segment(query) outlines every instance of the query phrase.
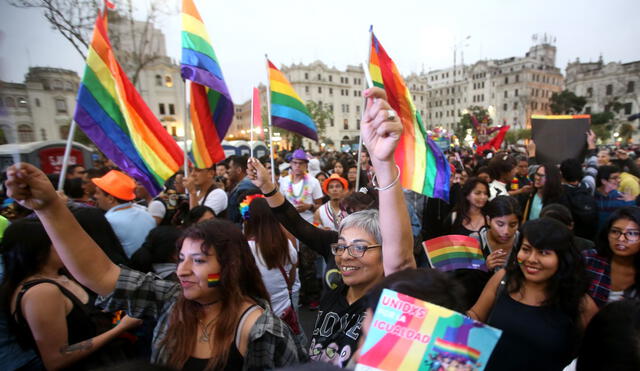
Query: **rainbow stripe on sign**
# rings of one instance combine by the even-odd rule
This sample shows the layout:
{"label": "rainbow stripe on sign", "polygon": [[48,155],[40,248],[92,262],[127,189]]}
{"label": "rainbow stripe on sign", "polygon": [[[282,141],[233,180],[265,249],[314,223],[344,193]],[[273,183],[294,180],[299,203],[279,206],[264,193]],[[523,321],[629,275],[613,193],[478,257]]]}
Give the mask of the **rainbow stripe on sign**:
{"label": "rainbow stripe on sign", "polygon": [[423,242],[426,253],[432,267],[442,271],[450,271],[460,269],[475,269],[487,271],[485,260],[478,241],[474,238],[462,235],[447,235]]}
{"label": "rainbow stripe on sign", "polygon": [[463,358],[471,361],[476,362],[480,356],[480,351],[477,350],[466,345],[447,341],[443,339],[439,338],[435,340],[433,350],[439,353],[452,357]]}
{"label": "rainbow stripe on sign", "polygon": [[160,192],[166,180],[177,172],[183,163],[183,152],[145,103],[117,61],[107,33],[107,17],[106,12],[97,16],[91,43],[89,47],[84,74],[79,88],[74,119],[78,125],[103,153],[125,172],[137,180],[154,196]]}
{"label": "rainbow stripe on sign", "polygon": [[213,274],[209,274],[208,277],[208,287],[215,287],[219,285],[220,283],[220,275],[219,273],[215,273]]}
{"label": "rainbow stripe on sign", "polygon": [[449,188],[450,168],[443,153],[437,145],[427,134],[420,115],[412,100],[412,96],[395,64],[371,30],[370,62],[369,69],[374,86],[384,89],[387,94],[388,102],[398,115],[402,123],[403,131],[395,153],[395,159],[401,170],[401,181],[402,187],[433,198],[439,198],[449,202]]}
{"label": "rainbow stripe on sign", "polygon": [[303,101],[295,91],[288,80],[281,71],[277,69],[271,61],[267,59],[271,99],[271,111],[272,125],[301,135],[314,140],[318,141],[317,129],[315,124]]}
{"label": "rainbow stripe on sign", "polygon": [[221,69],[204,24],[196,7],[192,0],[182,0],[182,49],[181,72],[183,78],[191,80],[190,89],[191,102],[190,109],[193,136],[191,156],[196,168],[210,168],[216,163],[224,159],[225,155],[221,143],[233,119],[234,106],[223,76]]}

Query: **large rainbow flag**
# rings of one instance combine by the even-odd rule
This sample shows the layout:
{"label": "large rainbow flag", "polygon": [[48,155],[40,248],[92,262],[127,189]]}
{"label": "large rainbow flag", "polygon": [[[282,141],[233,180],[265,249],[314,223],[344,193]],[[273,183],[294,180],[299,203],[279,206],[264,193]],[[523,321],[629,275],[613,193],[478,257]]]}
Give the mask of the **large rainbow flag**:
{"label": "large rainbow flag", "polygon": [[107,32],[106,12],[97,16],[91,44],[87,57],[85,71],[79,89],[74,119],[80,127],[104,154],[124,171],[143,184],[152,195],[159,193],[165,181],[179,170],[183,162],[183,152],[145,103],[116,60]]}
{"label": "large rainbow flag", "polygon": [[225,158],[221,143],[232,122],[234,109],[233,103],[221,71],[220,65],[212,47],[207,31],[193,0],[182,0],[182,50],[181,71],[182,77],[191,81],[190,87],[192,140],[191,158],[197,168],[209,168]]}
{"label": "large rainbow flag", "polygon": [[485,260],[478,241],[472,237],[461,235],[447,235],[428,240],[423,243],[426,254],[432,267],[442,271],[452,271],[458,269],[475,269],[487,271]]}
{"label": "large rainbow flag", "polygon": [[267,60],[271,99],[271,122],[273,126],[279,127],[299,134],[303,136],[318,141],[317,129],[313,120],[303,101],[295,91],[286,77],[275,66],[271,61]]}
{"label": "large rainbow flag", "polygon": [[369,69],[374,86],[380,87],[386,91],[389,104],[397,113],[403,125],[403,132],[395,154],[396,163],[400,166],[402,187],[430,197],[439,198],[449,202],[449,187],[450,169],[444,154],[433,140],[428,137],[421,118],[414,105],[411,94],[395,64],[386,52],[371,30],[371,40]]}

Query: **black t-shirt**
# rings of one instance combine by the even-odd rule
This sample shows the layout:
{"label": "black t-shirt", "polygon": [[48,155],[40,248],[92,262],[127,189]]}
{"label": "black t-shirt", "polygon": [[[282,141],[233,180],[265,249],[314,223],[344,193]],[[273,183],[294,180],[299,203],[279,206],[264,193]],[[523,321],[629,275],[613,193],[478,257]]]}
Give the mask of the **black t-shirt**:
{"label": "black t-shirt", "polygon": [[309,351],[310,359],[330,363],[340,367],[346,366],[353,354],[357,349],[366,307],[364,298],[360,298],[351,305],[347,304],[346,295],[348,287],[341,282],[336,290],[326,291],[321,300],[311,340]]}

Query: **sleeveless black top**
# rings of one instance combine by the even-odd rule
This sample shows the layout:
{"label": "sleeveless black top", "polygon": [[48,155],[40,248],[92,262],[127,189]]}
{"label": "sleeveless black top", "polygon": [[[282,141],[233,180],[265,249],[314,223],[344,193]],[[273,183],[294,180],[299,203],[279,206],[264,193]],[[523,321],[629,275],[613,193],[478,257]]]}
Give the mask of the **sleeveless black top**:
{"label": "sleeveless black top", "polygon": [[[87,304],[82,303],[76,296],[56,281],[47,279],[39,279],[31,281],[25,283],[19,293],[16,300],[16,309],[12,317],[16,330],[16,337],[19,344],[24,348],[30,348],[35,350],[39,354],[37,346],[27,322],[22,312],[21,305],[21,300],[27,290],[41,283],[50,283],[56,285],[60,290],[73,304],[73,308],[66,317],[68,344],[74,344],[95,337],[97,333],[95,324],[91,318],[91,313],[98,309]],[[90,356],[74,364],[70,369],[86,370],[86,365],[91,363]]]}
{"label": "sleeveless black top", "polygon": [[571,362],[573,346],[573,325],[570,317],[558,309],[542,306],[532,306],[521,303],[513,299],[505,290],[501,290],[487,323],[492,326],[502,330],[503,332],[488,362],[486,370],[516,370],[520,371],[529,370],[561,370]]}

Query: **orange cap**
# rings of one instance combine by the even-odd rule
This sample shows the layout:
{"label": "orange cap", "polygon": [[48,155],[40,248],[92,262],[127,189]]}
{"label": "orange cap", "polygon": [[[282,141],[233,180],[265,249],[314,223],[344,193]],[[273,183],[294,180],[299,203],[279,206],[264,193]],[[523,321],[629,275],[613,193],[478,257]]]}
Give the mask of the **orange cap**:
{"label": "orange cap", "polygon": [[134,191],[136,187],[135,181],[127,175],[117,170],[111,170],[105,176],[98,178],[93,178],[92,182],[102,190],[107,193],[121,200],[130,201],[136,198]]}
{"label": "orange cap", "polygon": [[348,190],[349,186],[347,180],[342,177],[339,175],[334,173],[328,178],[324,180],[322,184],[322,188],[325,194],[329,193],[328,192],[328,186],[331,181],[340,181],[340,182],[343,186],[344,190]]}

